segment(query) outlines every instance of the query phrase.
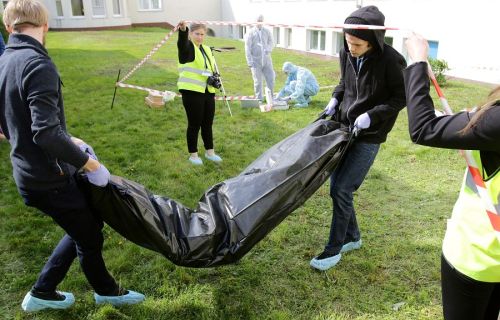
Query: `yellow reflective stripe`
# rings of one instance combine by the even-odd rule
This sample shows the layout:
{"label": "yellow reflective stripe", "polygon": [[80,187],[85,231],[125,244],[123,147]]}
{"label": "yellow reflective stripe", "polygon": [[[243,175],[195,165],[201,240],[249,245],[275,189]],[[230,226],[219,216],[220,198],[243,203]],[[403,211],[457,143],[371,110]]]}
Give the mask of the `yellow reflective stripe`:
{"label": "yellow reflective stripe", "polygon": [[194,84],[204,88],[206,83],[205,82],[193,79],[192,78],[180,77],[178,80],[178,82],[181,82]]}
{"label": "yellow reflective stripe", "polygon": [[202,70],[195,68],[184,66],[185,67],[180,67],[178,68],[179,72],[189,72],[201,75],[206,76],[212,75],[212,72],[208,70]]}

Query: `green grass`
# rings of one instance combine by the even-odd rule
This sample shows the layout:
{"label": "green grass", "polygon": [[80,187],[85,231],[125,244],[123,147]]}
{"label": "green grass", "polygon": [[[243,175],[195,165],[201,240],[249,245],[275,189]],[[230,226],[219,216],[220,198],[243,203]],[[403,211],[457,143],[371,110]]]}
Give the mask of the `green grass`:
{"label": "green grass", "polygon": [[[123,286],[145,293],[148,299],[141,305],[118,308],[94,305],[91,290],[76,261],[59,289],[73,292],[77,300],[75,306],[67,311],[48,311],[29,316],[21,311],[20,303],[63,231],[37,211],[24,206],[12,180],[8,143],[0,144],[0,318],[11,319],[320,319],[439,319],[441,315],[439,261],[441,243],[446,223],[459,190],[464,164],[457,152],[416,146],[409,140],[406,115],[403,111],[363,185],[354,197],[364,244],[361,250],[346,254],[338,266],[327,272],[316,272],[309,268],[309,259],[321,251],[327,237],[331,216],[331,205],[327,183],[235,265],[206,269],[193,269],[177,267],[158,254],[136,246],[106,226],[104,256],[110,270]],[[112,173],[140,182],[156,193],[168,196],[193,208],[204,191],[214,184],[236,175],[270,146],[311,122],[329,100],[330,89],[321,91],[308,108],[266,113],[241,108],[238,103],[231,103],[233,118],[222,103],[218,101],[214,126],[216,149],[225,160],[220,166],[209,163],[199,168],[188,164],[185,137],[186,116],[179,98],[162,109],[149,109],[144,104],[145,92],[119,88],[113,110],[110,105],[118,69],[125,75],[167,32],[161,29],[134,29],[119,31],[49,33],[47,47],[61,73],[69,131],[92,145],[102,161]],[[208,38],[206,44],[218,46],[237,46],[236,52],[215,53],[228,95],[252,95],[251,73],[246,66],[242,41]],[[127,82],[163,90],[175,90],[177,59],[175,36]],[[276,49],[273,53],[278,89],[285,79],[280,67],[285,60],[311,68],[322,86],[337,84],[339,76],[338,61]],[[444,89],[452,106],[457,110],[479,103],[489,90],[488,86],[452,81]],[[396,312],[392,305],[403,302]]]}

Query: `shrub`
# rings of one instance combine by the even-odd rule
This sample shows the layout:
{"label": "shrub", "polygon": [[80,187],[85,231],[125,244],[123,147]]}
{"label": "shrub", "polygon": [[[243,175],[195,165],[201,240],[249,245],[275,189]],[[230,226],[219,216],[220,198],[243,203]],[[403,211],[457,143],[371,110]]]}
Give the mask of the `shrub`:
{"label": "shrub", "polygon": [[443,73],[450,69],[449,68],[447,62],[444,60],[429,58],[429,62],[431,66],[431,68],[435,75],[437,81],[440,86],[441,84],[441,86],[446,84],[446,77]]}

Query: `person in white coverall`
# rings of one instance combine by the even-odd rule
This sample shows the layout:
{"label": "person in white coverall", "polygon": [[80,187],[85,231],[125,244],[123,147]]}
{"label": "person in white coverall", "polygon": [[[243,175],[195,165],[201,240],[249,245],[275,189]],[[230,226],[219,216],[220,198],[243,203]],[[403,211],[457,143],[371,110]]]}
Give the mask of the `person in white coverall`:
{"label": "person in white coverall", "polygon": [[290,62],[285,62],[283,65],[283,71],[288,75],[284,86],[277,95],[277,99],[282,100],[292,100],[296,102],[295,107],[308,107],[308,103],[311,101],[311,97],[317,94],[319,90],[318,82],[312,72],[306,68],[294,65]]}
{"label": "person in white coverall", "polygon": [[[263,78],[265,79],[267,88],[268,87],[273,93],[275,80],[275,73],[274,71],[271,57],[271,53],[274,46],[272,34],[269,30],[261,25],[256,26],[251,28],[249,32],[247,33],[245,41],[245,50],[247,63],[251,70],[254,84],[254,91],[256,98],[262,101],[263,99]],[[263,16],[261,15],[257,18],[257,22],[263,22]]]}

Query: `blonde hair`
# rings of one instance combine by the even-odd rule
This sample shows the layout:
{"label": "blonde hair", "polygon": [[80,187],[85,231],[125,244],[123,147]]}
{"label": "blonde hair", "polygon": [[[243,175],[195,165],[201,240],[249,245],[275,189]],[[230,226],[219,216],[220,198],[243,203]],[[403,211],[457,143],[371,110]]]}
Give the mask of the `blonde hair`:
{"label": "blonde hair", "polygon": [[189,30],[192,32],[199,29],[204,29],[205,33],[207,30],[207,26],[205,24],[199,23],[191,23],[189,26]]}
{"label": "blonde hair", "polygon": [[495,106],[500,107],[500,86],[495,87],[489,94],[486,101],[483,105],[479,107],[466,127],[459,132],[465,133],[477,126],[478,123],[482,118],[486,112],[488,110]]}
{"label": "blonde hair", "polygon": [[9,0],[5,8],[3,15],[3,21],[6,27],[12,27],[17,32],[21,31],[27,25],[38,27],[42,26],[48,23],[48,12],[45,6],[38,0]]}

